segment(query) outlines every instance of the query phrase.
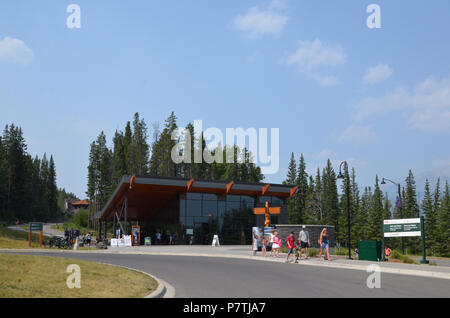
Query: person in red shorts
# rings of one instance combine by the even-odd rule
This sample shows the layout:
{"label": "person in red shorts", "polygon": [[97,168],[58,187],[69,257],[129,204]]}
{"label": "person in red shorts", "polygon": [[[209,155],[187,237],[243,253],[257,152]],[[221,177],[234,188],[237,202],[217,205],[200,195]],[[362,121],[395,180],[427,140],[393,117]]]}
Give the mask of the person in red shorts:
{"label": "person in red shorts", "polygon": [[287,254],[286,261],[284,262],[289,263],[289,256],[292,255],[292,261],[295,262],[295,237],[293,232],[291,232],[291,234],[286,238],[288,252]]}

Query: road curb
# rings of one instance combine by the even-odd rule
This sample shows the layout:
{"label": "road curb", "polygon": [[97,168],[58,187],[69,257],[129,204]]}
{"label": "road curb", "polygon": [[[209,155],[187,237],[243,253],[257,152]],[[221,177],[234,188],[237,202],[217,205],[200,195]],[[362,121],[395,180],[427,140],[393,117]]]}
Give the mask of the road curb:
{"label": "road curb", "polygon": [[110,263],[96,262],[107,265],[120,267],[126,269],[141,273],[150,277],[155,280],[158,284],[158,286],[156,290],[149,294],[143,297],[144,298],[174,298],[175,296],[175,290],[173,286],[169,284],[165,281],[153,275],[143,271],[133,268],[121,265],[111,264]]}

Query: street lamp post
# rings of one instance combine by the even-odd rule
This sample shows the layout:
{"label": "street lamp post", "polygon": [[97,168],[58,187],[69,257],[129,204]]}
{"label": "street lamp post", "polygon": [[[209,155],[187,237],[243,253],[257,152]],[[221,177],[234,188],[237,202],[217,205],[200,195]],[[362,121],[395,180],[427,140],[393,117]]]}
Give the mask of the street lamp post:
{"label": "street lamp post", "polygon": [[[352,259],[351,250],[351,215],[350,208],[351,210],[350,199],[350,180],[347,180],[346,185],[347,199],[347,203],[348,231],[348,259]],[[344,181],[344,175],[343,175],[341,170],[342,164],[346,163],[347,169],[348,172],[348,165],[346,161],[342,161],[339,167],[339,173],[337,177],[339,179],[343,179]]]}
{"label": "street lamp post", "polygon": [[[401,219],[403,218],[402,211],[402,207],[401,192],[401,188],[400,183],[395,182],[389,179],[383,177],[381,183],[382,185],[386,184],[386,181],[388,181],[398,186],[398,199],[396,203],[398,208],[399,208],[400,217]],[[401,237],[402,253],[403,255],[404,253],[404,244],[403,237]]]}

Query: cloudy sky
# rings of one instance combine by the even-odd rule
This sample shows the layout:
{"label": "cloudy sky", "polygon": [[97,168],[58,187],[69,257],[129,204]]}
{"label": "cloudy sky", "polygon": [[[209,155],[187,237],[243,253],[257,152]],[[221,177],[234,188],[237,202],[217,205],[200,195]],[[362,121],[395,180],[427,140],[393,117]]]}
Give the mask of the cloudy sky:
{"label": "cloudy sky", "polygon": [[[151,128],[154,121],[162,124],[173,109],[182,125],[195,120],[203,120],[203,127],[234,128],[280,128],[280,169],[277,174],[265,176],[268,182],[280,182],[285,178],[287,165],[291,152],[304,154],[310,173],[331,158],[335,166],[345,159],[355,168],[361,186],[373,184],[376,174],[402,182],[411,168],[420,180],[429,177],[450,177],[450,40],[449,1],[321,0],[269,0],[265,1],[237,0],[140,1],[98,0],[46,1],[3,0],[0,5],[0,126],[14,122],[22,127],[32,155],[53,154],[57,165],[58,185],[84,198],[90,142],[103,130],[110,139],[116,129],[122,129],[135,112],[139,112]],[[366,22],[369,15],[365,10],[373,2],[381,7],[381,29],[368,29]],[[81,7],[81,29],[69,29],[66,24],[68,6],[73,3]]]}

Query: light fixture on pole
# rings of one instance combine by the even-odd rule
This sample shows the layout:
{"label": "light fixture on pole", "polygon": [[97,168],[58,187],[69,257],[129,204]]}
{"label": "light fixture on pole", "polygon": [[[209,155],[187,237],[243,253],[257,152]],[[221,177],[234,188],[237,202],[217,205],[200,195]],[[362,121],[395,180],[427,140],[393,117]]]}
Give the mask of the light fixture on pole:
{"label": "light fixture on pole", "polygon": [[[404,218],[403,217],[402,212],[402,207],[401,192],[401,188],[400,183],[395,182],[389,179],[383,177],[381,183],[383,185],[387,184],[386,183],[386,181],[388,181],[396,185],[397,185],[398,191],[398,195],[396,205],[399,209],[400,219]],[[404,255],[404,244],[403,237],[401,237],[402,252]]]}

